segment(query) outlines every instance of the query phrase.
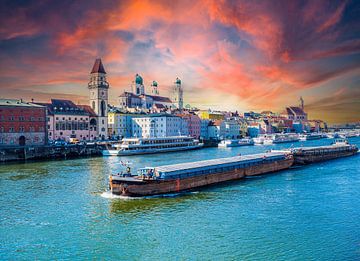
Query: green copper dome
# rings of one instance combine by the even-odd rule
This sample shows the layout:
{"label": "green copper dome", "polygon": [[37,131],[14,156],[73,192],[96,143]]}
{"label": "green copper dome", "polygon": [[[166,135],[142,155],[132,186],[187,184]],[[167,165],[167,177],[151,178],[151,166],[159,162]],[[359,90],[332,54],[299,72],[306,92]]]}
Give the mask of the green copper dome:
{"label": "green copper dome", "polygon": [[136,74],[135,79],[135,83],[138,84],[143,85],[143,78],[138,74]]}
{"label": "green copper dome", "polygon": [[181,80],[178,78],[177,77],[175,83],[177,84],[181,84]]}
{"label": "green copper dome", "polygon": [[155,81],[153,81],[152,86],[156,86],[157,88],[158,84],[156,81]]}

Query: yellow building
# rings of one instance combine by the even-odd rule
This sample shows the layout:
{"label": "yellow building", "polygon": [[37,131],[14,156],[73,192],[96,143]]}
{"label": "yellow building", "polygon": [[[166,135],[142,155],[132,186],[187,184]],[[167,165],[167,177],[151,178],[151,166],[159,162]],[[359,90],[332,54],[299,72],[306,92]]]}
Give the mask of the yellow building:
{"label": "yellow building", "polygon": [[218,120],[222,120],[226,117],[225,116],[223,113],[215,111],[204,110],[200,110],[198,113],[198,115],[201,119]]}
{"label": "yellow building", "polygon": [[119,110],[115,109],[111,109],[108,113],[108,132],[110,136],[122,138],[125,137],[131,137],[132,133],[132,117],[136,116],[140,115],[139,114],[123,112]]}

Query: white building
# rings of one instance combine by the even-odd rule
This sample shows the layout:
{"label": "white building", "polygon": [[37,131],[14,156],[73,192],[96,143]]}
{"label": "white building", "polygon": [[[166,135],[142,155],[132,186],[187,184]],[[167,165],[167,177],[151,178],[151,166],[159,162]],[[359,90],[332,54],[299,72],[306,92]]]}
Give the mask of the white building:
{"label": "white building", "polygon": [[228,119],[223,121],[222,121],[220,125],[220,132],[219,134],[221,139],[233,139],[240,138],[240,126],[239,122],[234,119]]}
{"label": "white building", "polygon": [[140,113],[131,113],[122,111],[116,108],[113,108],[109,110],[108,115],[108,132],[111,137],[118,138],[127,138],[132,137],[132,118],[134,117],[138,117]]}
{"label": "white building", "polygon": [[218,121],[211,122],[209,123],[208,128],[208,139],[219,139],[220,137],[220,129],[221,121],[217,120]]}
{"label": "white building", "polygon": [[151,95],[145,93],[145,87],[143,83],[143,78],[138,74],[136,74],[134,82],[132,84],[132,92],[126,92],[126,91],[119,96],[119,106],[124,109],[135,108],[139,110],[142,109],[150,109],[156,106],[161,106],[165,108],[170,108],[173,104],[171,100],[167,97],[161,96],[159,94],[158,83],[155,81],[152,82],[151,89]]}
{"label": "white building", "polygon": [[187,124],[185,120],[180,117],[168,114],[149,114],[145,116],[133,117],[132,120],[132,137],[167,137],[172,136],[187,135],[189,134]]}

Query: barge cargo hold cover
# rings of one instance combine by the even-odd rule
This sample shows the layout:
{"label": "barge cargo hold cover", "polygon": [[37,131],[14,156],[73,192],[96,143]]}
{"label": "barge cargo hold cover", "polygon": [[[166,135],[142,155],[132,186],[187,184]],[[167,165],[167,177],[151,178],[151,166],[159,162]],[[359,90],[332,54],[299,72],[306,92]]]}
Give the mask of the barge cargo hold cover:
{"label": "barge cargo hold cover", "polygon": [[287,152],[270,152],[266,153],[209,160],[169,165],[157,167],[149,167],[141,169],[139,175],[133,176],[129,174],[121,175],[110,175],[110,188],[112,193],[125,196],[144,196],[160,194],[177,192],[218,183],[233,180],[244,178],[246,176],[250,176],[273,172],[289,168],[293,163],[293,156]]}

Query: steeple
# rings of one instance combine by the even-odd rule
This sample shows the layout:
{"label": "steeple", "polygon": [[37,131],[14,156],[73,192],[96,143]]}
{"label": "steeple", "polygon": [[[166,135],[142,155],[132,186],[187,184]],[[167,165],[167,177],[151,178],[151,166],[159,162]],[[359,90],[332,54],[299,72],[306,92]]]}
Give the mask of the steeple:
{"label": "steeple", "polygon": [[101,73],[106,74],[104,67],[100,58],[98,58],[97,60],[96,58],[94,65],[92,69],[91,74],[94,73]]}
{"label": "steeple", "polygon": [[304,109],[304,101],[302,97],[302,95],[299,100],[300,102],[300,107],[303,111]]}

